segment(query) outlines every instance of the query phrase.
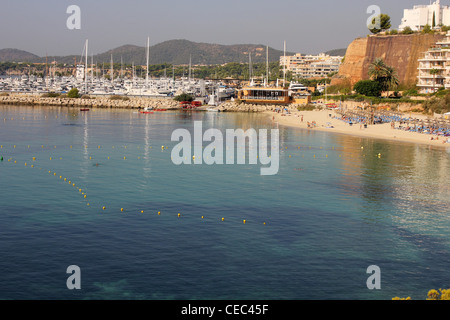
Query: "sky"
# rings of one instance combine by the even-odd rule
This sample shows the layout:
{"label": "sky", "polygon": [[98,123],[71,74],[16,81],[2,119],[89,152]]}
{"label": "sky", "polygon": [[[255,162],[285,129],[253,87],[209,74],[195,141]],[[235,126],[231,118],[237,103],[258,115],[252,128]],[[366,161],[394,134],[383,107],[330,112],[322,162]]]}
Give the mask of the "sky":
{"label": "sky", "polygon": [[[366,36],[369,32],[366,25],[371,13],[367,13],[367,8],[372,5],[380,6],[381,12],[391,16],[392,28],[399,28],[404,9],[420,4],[429,4],[429,0],[230,0],[90,0],[0,0],[0,48],[14,48],[27,51],[40,56],[81,54],[86,40],[89,39],[89,54],[97,54],[127,44],[145,46],[148,36],[152,45],[174,39],[184,39],[196,42],[214,43],[227,45],[236,44],[262,44],[281,50],[285,40],[288,51],[310,54],[315,54],[333,49],[345,48],[356,38]],[[80,7],[80,29],[69,29],[66,22],[73,14],[65,12],[71,4]],[[450,0],[442,0],[442,5],[450,5]]]}

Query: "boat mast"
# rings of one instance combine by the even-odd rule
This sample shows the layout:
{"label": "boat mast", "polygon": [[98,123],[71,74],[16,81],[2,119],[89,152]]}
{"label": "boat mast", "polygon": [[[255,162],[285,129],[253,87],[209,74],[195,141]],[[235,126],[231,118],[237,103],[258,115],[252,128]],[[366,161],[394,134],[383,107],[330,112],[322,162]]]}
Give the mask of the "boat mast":
{"label": "boat mast", "polygon": [[149,50],[150,52],[149,45],[149,37],[147,38],[146,53],[146,87],[148,88],[149,71]]}
{"label": "boat mast", "polygon": [[250,48],[249,50],[249,77],[250,85],[251,85],[253,75],[252,77],[252,68],[251,53]]}
{"label": "boat mast", "polygon": [[93,59],[93,52],[91,55],[91,83],[92,87],[94,83],[94,74]]}
{"label": "boat mast", "polygon": [[189,68],[189,72],[188,81],[190,85],[191,79],[191,55],[190,53]]}
{"label": "boat mast", "polygon": [[113,71],[114,73],[113,68],[113,56],[111,53],[111,75],[110,80],[111,78],[111,84],[113,84],[114,76]]}
{"label": "boat mast", "polygon": [[286,41],[284,41],[284,55],[283,59],[284,63],[283,74],[283,86],[286,86],[286,63],[287,65],[286,58]]}
{"label": "boat mast", "polygon": [[269,53],[268,46],[266,46],[266,86],[268,86],[269,82]]}
{"label": "boat mast", "polygon": [[89,93],[87,91],[87,75],[88,73],[87,74],[88,67],[87,69],[88,63],[88,38],[86,41],[85,61],[85,94]]}
{"label": "boat mast", "polygon": [[123,56],[121,56],[121,67],[120,76],[122,80],[123,78]]}

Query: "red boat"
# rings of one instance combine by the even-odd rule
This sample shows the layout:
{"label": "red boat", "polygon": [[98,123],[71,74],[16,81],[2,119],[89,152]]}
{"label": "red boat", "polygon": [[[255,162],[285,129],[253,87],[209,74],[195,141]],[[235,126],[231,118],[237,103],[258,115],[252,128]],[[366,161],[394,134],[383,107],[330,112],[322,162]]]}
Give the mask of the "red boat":
{"label": "red boat", "polygon": [[153,114],[153,112],[151,111],[140,111],[140,113],[145,114]]}
{"label": "red boat", "polygon": [[89,111],[91,110],[86,108],[84,109],[80,109],[80,111]]}

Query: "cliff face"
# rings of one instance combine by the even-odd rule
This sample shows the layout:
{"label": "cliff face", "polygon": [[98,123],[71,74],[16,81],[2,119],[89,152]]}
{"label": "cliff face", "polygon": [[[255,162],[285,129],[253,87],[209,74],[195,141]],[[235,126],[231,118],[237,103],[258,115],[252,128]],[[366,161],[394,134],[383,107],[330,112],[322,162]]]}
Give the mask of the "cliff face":
{"label": "cliff face", "polygon": [[332,80],[332,85],[336,85],[344,82],[349,82],[352,86],[357,82],[361,80],[365,80],[369,78],[368,74],[369,66],[376,58],[383,58],[386,64],[394,68],[397,72],[398,78],[401,84],[408,85],[414,84],[417,80],[418,70],[418,61],[419,57],[438,41],[444,38],[444,35],[436,34],[413,34],[411,35],[403,35],[371,36],[354,40],[348,47],[344,62],[341,66],[339,72]]}

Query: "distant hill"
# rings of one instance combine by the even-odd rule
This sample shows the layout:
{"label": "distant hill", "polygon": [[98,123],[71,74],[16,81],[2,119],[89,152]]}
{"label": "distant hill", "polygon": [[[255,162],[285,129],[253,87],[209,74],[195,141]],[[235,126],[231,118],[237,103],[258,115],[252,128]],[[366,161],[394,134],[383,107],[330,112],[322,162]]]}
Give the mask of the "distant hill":
{"label": "distant hill", "polygon": [[343,49],[336,49],[328,51],[325,53],[331,56],[345,56],[346,54],[347,49],[345,48],[341,48]]}
{"label": "distant hill", "polygon": [[[249,52],[251,52],[252,62],[254,63],[266,61],[266,45],[247,44],[237,45],[224,45],[192,42],[187,40],[169,40],[150,47],[150,64],[159,64],[166,63],[178,65],[183,64],[189,64],[190,56],[194,65],[203,65],[222,64],[232,62],[238,62],[247,63],[249,60]],[[112,53],[115,64],[120,62],[122,58],[125,64],[145,65],[146,61],[146,48],[133,45],[125,45],[93,56],[94,63],[110,63]],[[2,49],[0,53],[5,51],[5,56],[0,55],[0,61],[33,62],[46,62],[46,57],[40,57],[24,51],[13,49]],[[73,64],[75,59],[80,60],[80,56],[52,56],[47,57],[48,62],[55,60],[59,63]],[[269,47],[269,62],[278,61],[283,52]],[[292,55],[292,52],[286,52],[287,55]],[[87,61],[91,62],[91,56]]]}
{"label": "distant hill", "polygon": [[0,52],[0,61],[3,62],[30,62],[39,59],[39,57],[38,56],[28,52],[22,50],[7,48],[5,49],[1,49]]}

